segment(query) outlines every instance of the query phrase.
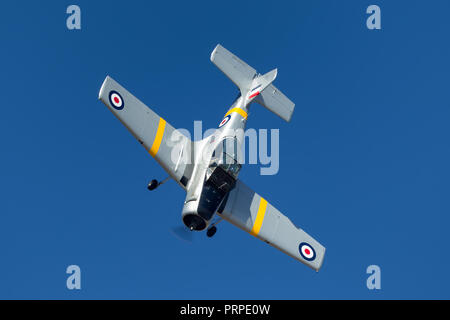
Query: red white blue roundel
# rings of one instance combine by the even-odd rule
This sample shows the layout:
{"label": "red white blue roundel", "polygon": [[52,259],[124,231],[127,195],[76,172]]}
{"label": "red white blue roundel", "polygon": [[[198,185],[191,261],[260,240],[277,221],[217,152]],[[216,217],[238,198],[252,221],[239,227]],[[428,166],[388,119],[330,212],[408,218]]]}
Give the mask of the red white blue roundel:
{"label": "red white blue roundel", "polygon": [[120,110],[124,108],[124,103],[123,99],[120,94],[116,91],[111,91],[109,94],[109,100],[111,104],[115,109]]}
{"label": "red white blue roundel", "polygon": [[223,119],[219,125],[219,128],[226,124],[228,122],[231,117],[229,114],[228,116],[227,116]]}
{"label": "red white blue roundel", "polygon": [[315,250],[312,247],[312,246],[305,242],[301,242],[299,246],[299,251],[301,255],[305,260],[310,261],[314,260],[316,256]]}

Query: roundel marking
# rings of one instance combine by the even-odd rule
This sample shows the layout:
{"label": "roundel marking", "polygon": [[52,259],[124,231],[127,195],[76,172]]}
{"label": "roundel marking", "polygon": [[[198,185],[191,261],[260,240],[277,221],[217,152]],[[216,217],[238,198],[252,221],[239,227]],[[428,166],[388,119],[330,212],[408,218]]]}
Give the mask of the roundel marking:
{"label": "roundel marking", "polygon": [[124,102],[122,96],[116,91],[111,91],[109,94],[109,100],[112,106],[117,110],[122,110],[124,107]]}
{"label": "roundel marking", "polygon": [[305,260],[310,261],[314,260],[316,256],[315,250],[314,250],[312,246],[305,242],[301,242],[299,246],[299,250],[300,254]]}
{"label": "roundel marking", "polygon": [[219,128],[226,124],[228,122],[231,117],[229,114],[228,116],[227,116],[223,119],[219,125]]}

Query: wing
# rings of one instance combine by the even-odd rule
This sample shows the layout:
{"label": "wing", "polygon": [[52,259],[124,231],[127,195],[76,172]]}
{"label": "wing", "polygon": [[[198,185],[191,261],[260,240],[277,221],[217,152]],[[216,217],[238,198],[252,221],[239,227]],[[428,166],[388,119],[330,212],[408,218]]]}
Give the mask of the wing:
{"label": "wing", "polygon": [[296,227],[290,220],[263,198],[252,190],[241,181],[237,181],[235,188],[230,192],[225,204],[219,210],[218,214],[226,220],[254,236],[262,240],[303,263],[317,271],[321,268],[323,261],[325,252],[325,248],[318,242],[301,229]]}
{"label": "wing", "polygon": [[103,83],[99,93],[99,98],[156,160],[175,181],[176,181],[185,189],[192,172],[193,163],[192,158],[193,142],[173,127],[119,84],[111,78],[107,76]]}

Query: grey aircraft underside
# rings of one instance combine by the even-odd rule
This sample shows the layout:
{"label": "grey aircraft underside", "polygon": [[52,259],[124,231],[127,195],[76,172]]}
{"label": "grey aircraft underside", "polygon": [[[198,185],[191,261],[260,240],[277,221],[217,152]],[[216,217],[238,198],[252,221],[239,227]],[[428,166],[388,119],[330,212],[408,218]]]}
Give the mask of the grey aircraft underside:
{"label": "grey aircraft underside", "polygon": [[[255,69],[218,44],[211,54],[211,61],[240,89],[240,94],[226,114],[214,134],[200,141],[191,141],[111,78],[107,76],[103,83],[98,97],[128,129],[165,170],[186,192],[186,196],[182,211],[182,222],[192,231],[208,230],[208,236],[214,235],[216,228],[212,221],[214,216],[227,221],[314,269],[318,271],[323,263],[325,248],[318,242],[301,229],[296,227],[290,220],[267,201],[238,179],[244,131],[250,104],[255,101],[286,121],[290,121],[295,105],[272,84],[277,75],[277,68],[261,76]],[[154,179],[149,185],[149,189],[154,189],[160,184]]]}

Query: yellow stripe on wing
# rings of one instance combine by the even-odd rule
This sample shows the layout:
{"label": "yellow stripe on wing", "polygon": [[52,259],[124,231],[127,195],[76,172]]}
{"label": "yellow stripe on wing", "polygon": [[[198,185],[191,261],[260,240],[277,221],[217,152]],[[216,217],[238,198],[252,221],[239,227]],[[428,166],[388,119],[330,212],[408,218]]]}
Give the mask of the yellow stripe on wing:
{"label": "yellow stripe on wing", "polygon": [[256,236],[259,234],[263,222],[267,207],[267,201],[263,198],[261,197],[258,209],[256,218],[253,226],[251,231],[250,232],[251,235]]}
{"label": "yellow stripe on wing", "polygon": [[155,157],[160,147],[163,137],[165,129],[166,123],[166,121],[162,118],[160,118],[160,119],[156,135],[155,139],[151,148],[149,151],[150,154],[154,157]]}
{"label": "yellow stripe on wing", "polygon": [[229,110],[225,115],[225,117],[234,112],[235,112],[239,114],[245,119],[247,119],[247,114],[243,109],[239,108],[233,108]]}

